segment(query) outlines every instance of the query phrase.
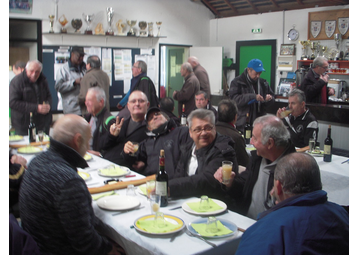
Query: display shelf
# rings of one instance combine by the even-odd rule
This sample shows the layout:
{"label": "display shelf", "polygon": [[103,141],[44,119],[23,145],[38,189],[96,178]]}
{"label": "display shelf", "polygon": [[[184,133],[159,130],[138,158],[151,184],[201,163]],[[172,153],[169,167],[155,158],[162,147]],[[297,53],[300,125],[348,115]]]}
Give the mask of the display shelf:
{"label": "display shelf", "polygon": [[147,39],[153,39],[166,38],[166,36],[155,36],[151,37],[147,36],[136,36],[118,35],[93,34],[75,33],[54,33],[44,32],[43,35],[53,35],[70,36],[88,36],[93,37],[109,37],[114,38],[112,37],[125,38],[130,38]]}

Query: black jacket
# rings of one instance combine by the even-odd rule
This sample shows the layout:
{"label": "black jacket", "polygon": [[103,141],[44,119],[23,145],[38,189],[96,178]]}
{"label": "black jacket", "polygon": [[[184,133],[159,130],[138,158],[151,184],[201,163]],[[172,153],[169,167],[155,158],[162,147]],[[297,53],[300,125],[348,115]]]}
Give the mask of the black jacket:
{"label": "black jacket", "polygon": [[301,84],[301,88],[304,92],[306,97],[306,103],[321,103],[322,101],[321,93],[322,89],[326,89],[327,101],[328,103],[328,91],[327,84],[324,80],[320,79],[319,75],[314,73],[312,69],[310,69],[304,78],[304,79]]}

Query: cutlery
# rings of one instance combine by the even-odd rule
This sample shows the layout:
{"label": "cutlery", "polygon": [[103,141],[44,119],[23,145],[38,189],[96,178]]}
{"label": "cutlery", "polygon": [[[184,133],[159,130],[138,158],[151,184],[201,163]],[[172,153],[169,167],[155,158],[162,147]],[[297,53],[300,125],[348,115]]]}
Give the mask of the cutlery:
{"label": "cutlery", "polygon": [[342,164],[349,162],[349,159],[346,160],[341,163]]}
{"label": "cutlery", "polygon": [[216,247],[217,245],[213,243],[212,243],[200,236],[196,235],[195,235],[192,233],[187,229],[186,230],[186,234],[190,235],[188,236],[196,237],[205,242],[213,247]]}
{"label": "cutlery", "polygon": [[142,206],[134,209],[122,211],[114,213],[113,212],[112,216],[120,215],[119,214],[128,212],[141,209],[145,207],[146,206]]}
{"label": "cutlery", "polygon": [[245,232],[246,230],[242,228],[238,227],[237,229],[238,231]]}
{"label": "cutlery", "polygon": [[178,206],[178,207],[171,208],[168,210],[176,210],[182,208],[182,206]]}

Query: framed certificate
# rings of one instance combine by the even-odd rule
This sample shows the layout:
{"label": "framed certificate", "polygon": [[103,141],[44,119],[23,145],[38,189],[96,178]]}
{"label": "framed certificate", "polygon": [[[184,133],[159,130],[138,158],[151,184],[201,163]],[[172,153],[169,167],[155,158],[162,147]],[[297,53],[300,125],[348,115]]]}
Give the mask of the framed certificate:
{"label": "framed certificate", "polygon": [[295,44],[281,44],[280,53],[280,55],[295,55]]}

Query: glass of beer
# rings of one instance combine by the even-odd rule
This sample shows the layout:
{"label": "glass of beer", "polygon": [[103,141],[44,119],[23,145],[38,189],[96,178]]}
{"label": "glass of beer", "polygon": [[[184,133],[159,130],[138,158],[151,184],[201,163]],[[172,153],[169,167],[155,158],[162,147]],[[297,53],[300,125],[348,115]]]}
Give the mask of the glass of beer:
{"label": "glass of beer", "polygon": [[310,153],[314,152],[315,148],[315,139],[314,138],[310,138],[309,141],[309,152],[312,152]]}
{"label": "glass of beer", "polygon": [[287,117],[291,112],[292,114],[292,109],[289,108],[289,106],[287,106],[284,111],[283,110],[280,114],[280,117],[283,118]]}
{"label": "glass of beer", "polygon": [[139,143],[135,142],[130,142],[132,143],[134,148],[134,152],[129,154],[132,156],[135,156],[135,153],[138,151],[139,147]]}
{"label": "glass of beer", "polygon": [[224,184],[228,184],[230,180],[232,168],[233,162],[229,161],[222,161],[222,183]]}

